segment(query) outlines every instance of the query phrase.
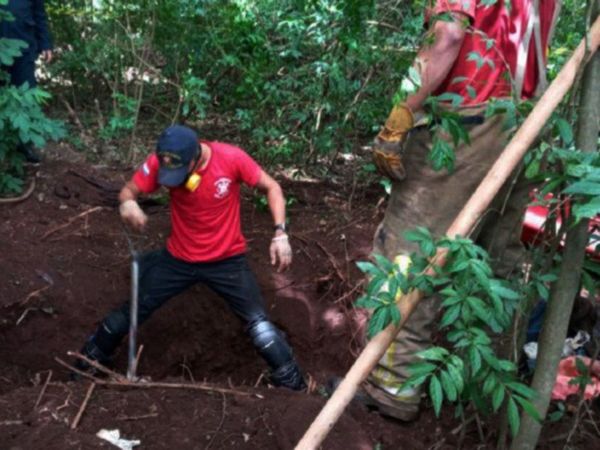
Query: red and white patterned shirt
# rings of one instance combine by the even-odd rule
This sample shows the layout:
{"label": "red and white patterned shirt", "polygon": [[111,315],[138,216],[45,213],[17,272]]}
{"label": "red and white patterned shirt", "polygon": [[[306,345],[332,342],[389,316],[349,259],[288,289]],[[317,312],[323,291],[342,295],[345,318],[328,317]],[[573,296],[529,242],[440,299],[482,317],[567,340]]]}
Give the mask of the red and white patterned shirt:
{"label": "red and white patterned shirt", "polygon": [[[507,8],[505,0],[497,0],[492,4],[478,0],[433,0],[425,18],[430,22],[435,15],[451,12],[463,14],[469,20],[470,24],[455,64],[442,84],[433,95],[439,95],[446,92],[455,93],[463,97],[463,106],[480,104],[494,97],[498,98],[511,96],[511,85],[507,70],[515,77],[519,47],[523,42],[527,27],[533,16],[533,0],[512,0]],[[522,94],[522,98],[530,98],[534,95],[538,81],[538,69],[536,61],[535,41],[532,36],[529,43]],[[549,34],[556,6],[555,0],[539,0],[540,29],[545,62]]]}

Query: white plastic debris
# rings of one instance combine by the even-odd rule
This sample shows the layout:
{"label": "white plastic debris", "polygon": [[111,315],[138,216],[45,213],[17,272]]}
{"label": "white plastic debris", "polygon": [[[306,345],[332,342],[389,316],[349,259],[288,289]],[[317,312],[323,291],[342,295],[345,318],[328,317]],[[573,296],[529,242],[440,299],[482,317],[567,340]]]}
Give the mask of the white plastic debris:
{"label": "white plastic debris", "polygon": [[[561,357],[563,358],[574,355],[579,354],[579,350],[588,342],[590,341],[590,335],[584,331],[579,331],[575,337],[565,339]],[[538,350],[538,343],[534,341],[524,344],[523,350],[529,360],[530,364],[534,363],[537,358]]]}
{"label": "white plastic debris", "polygon": [[527,357],[531,360],[537,360],[538,344],[537,342],[530,342],[526,344],[525,344],[523,348],[524,351]]}
{"label": "white plastic debris", "polygon": [[586,332],[580,330],[574,338],[566,338],[563,348],[562,357],[572,356],[578,354],[578,350],[583,347],[586,343],[590,341],[590,335]]}
{"label": "white plastic debris", "polygon": [[101,429],[96,435],[98,437],[105,440],[114,445],[122,450],[132,450],[132,448],[141,444],[141,440],[131,440],[125,439],[120,437],[120,432],[118,429],[112,430]]}

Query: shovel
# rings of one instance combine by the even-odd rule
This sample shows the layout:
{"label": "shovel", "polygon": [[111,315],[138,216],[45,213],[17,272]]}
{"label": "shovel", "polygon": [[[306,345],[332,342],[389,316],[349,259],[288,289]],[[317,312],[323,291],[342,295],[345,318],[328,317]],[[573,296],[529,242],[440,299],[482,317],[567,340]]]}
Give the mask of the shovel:
{"label": "shovel", "polygon": [[131,288],[130,311],[130,323],[128,339],[128,362],[127,377],[128,381],[134,381],[136,378],[137,360],[136,355],[137,353],[136,342],[138,323],[138,295],[139,273],[139,253],[136,251],[132,241],[125,227],[123,228],[128,242],[130,252],[132,257],[131,268]]}

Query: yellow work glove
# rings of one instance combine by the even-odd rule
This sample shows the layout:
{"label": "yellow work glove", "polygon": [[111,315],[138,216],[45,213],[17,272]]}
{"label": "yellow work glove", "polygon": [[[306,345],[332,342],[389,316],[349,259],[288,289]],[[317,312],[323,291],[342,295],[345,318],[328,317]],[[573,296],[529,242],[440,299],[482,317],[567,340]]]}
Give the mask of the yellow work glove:
{"label": "yellow work glove", "polygon": [[392,180],[399,181],[403,180],[406,174],[401,157],[405,140],[409,131],[413,128],[414,122],[414,116],[410,109],[406,104],[402,103],[395,106],[388,117],[382,129],[374,140],[372,148],[374,162],[379,172]]}

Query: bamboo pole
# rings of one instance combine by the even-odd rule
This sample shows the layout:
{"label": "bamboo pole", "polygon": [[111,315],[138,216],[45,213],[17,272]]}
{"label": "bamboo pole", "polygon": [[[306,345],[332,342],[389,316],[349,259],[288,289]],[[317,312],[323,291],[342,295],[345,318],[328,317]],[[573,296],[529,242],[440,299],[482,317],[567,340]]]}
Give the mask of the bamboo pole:
{"label": "bamboo pole", "polygon": [[[586,39],[582,41],[527,118],[452,224],[446,234],[451,237],[467,235],[487,208],[524,155],[554,111],[571,87],[584,61],[594,54],[600,44],[600,19],[596,19]],[[299,450],[317,450],[356,393],[358,387],[365,379],[383,355],[422,297],[422,292],[414,291],[402,297],[397,304],[401,314],[401,321],[397,326],[391,325],[373,338],[364,349],[332,396],[310,426],[295,448]],[[436,264],[443,265],[445,253],[439,249],[436,258]]]}

